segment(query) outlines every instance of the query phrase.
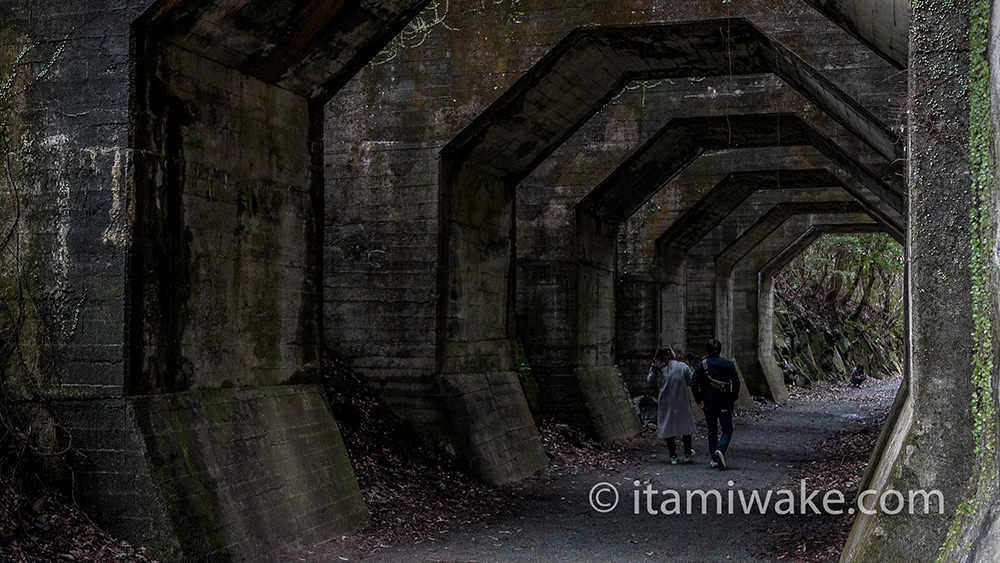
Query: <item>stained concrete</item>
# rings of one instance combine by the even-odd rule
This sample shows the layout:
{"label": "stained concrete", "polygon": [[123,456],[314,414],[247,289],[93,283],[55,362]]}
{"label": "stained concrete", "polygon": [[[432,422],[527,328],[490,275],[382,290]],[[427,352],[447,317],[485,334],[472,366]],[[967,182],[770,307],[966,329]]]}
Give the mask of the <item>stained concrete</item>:
{"label": "stained concrete", "polygon": [[[4,110],[15,188],[23,195],[22,270],[3,275],[5,285],[29,282],[32,313],[19,337],[24,360],[12,389],[30,399],[33,387],[55,400],[98,465],[83,473],[84,501],[113,512],[115,497],[147,510],[109,520],[143,522],[130,532],[205,555],[229,541],[238,557],[262,507],[224,515],[215,504],[255,507],[253,498],[222,478],[194,495],[176,494],[175,484],[201,463],[209,476],[233,457],[225,423],[204,422],[219,405],[248,414],[233,431],[260,428],[306,452],[318,442],[334,444],[321,458],[335,488],[316,495],[343,510],[318,519],[316,528],[283,528],[260,544],[270,551],[316,539],[362,519],[329,413],[319,409],[318,353],[325,344],[344,354],[420,432],[493,483],[520,479],[546,462],[513,366],[518,319],[517,185],[545,179],[539,167],[567,180],[548,183],[555,191],[605,178],[671,119],[693,115],[678,92],[720,105],[712,115],[733,115],[727,100],[752,100],[793,89],[794,111],[886,182],[902,160],[900,108],[911,107],[909,198],[897,189],[908,216],[884,222],[908,227],[912,392],[872,482],[878,487],[941,482],[947,496],[962,499],[970,437],[929,422],[971,428],[971,386],[961,373],[941,375],[941,366],[971,365],[968,271],[960,257],[970,252],[964,49],[968,32],[964,4],[937,14],[937,6],[914,5],[913,82],[905,105],[902,49],[906,5],[879,1],[867,13],[841,2],[814,2],[826,16],[799,2],[709,3],[692,0],[638,5],[541,4],[528,10],[495,3],[457,7],[432,3],[405,29],[424,2],[316,4],[189,2],[159,3],[142,19],[145,3],[60,5],[6,2],[0,8]],[[805,169],[845,164],[798,146],[757,168],[700,169],[704,181],[677,190],[641,185],[644,196],[617,207],[612,221],[588,205],[539,211],[559,234],[568,218],[573,268],[549,270],[576,282],[590,307],[563,307],[567,350],[583,350],[586,361],[572,365],[578,412],[611,435],[629,433],[611,370],[623,341],[638,349],[681,315],[653,303],[660,282],[682,295],[686,340],[706,329],[698,303],[730,289],[703,276],[704,249],[736,240],[726,222],[665,281],[655,279],[655,238],[733,170]],[[884,556],[911,559],[937,551],[949,518],[885,520],[860,518],[846,557]],[[279,445],[257,443],[252,432],[244,437],[250,463],[290,469],[289,491],[314,490],[298,452],[283,462]],[[992,521],[984,512],[962,524],[949,553],[989,558]],[[307,405],[312,431],[260,409],[289,401]],[[123,452],[129,475],[101,482],[103,450]],[[612,252],[614,228],[625,230],[630,256]],[[276,500],[267,502],[287,520],[309,518]],[[683,202],[660,215],[645,212],[660,201]],[[567,169],[542,164],[569,155],[579,160]],[[750,309],[757,290],[732,287]],[[619,338],[630,319],[645,332]],[[171,412],[194,412],[188,421],[172,421]]]}
{"label": "stained concrete", "polygon": [[[862,561],[875,557],[891,560],[926,560],[939,556],[944,560],[984,561],[990,559],[995,536],[991,504],[979,504],[967,515],[957,509],[968,499],[989,499],[996,489],[996,472],[988,474],[983,481],[974,480],[977,471],[995,462],[996,392],[995,366],[987,367],[991,396],[978,418],[971,411],[976,395],[972,374],[977,362],[974,341],[988,354],[996,354],[996,323],[984,334],[976,329],[977,318],[996,322],[996,260],[974,255],[971,210],[985,210],[984,229],[995,233],[995,209],[979,207],[995,198],[995,186],[984,204],[975,203],[972,159],[996,158],[993,146],[978,154],[970,151],[970,130],[986,124],[970,122],[970,16],[974,3],[960,3],[947,7],[934,3],[914,4],[910,56],[910,95],[913,108],[909,125],[909,180],[911,187],[907,244],[910,313],[908,317],[910,396],[900,416],[905,423],[897,425],[870,485],[875,491],[932,488],[940,491],[949,504],[944,514],[863,515],[857,519],[842,556],[843,561]],[[982,310],[973,310],[972,263],[980,263],[987,273],[980,283]],[[996,44],[996,16],[988,8],[977,17],[989,20],[989,35],[973,37],[987,42],[992,53]],[[957,522],[954,540],[945,547],[949,528]],[[987,96],[996,100],[995,80],[987,85]],[[985,442],[976,440],[974,431],[986,428]],[[990,73],[996,73],[996,59],[987,62]],[[990,120],[995,106],[980,118]]]}
{"label": "stained concrete", "polygon": [[78,465],[79,497],[100,521],[120,535],[143,542],[162,560],[247,560],[327,541],[365,522],[367,515],[346,451],[323,395],[312,386],[286,385],[243,389],[221,389],[86,401],[59,402],[56,412],[59,420],[79,443],[86,458]]}
{"label": "stained concrete", "polygon": [[[314,13],[285,4],[267,9],[261,4],[102,2],[73,3],[9,2],[0,3],[0,76],[5,162],[3,196],[19,202],[18,249],[4,253],[3,284],[24,287],[28,322],[18,325],[18,349],[2,373],[20,400],[47,397],[48,426],[67,429],[80,459],[74,468],[77,497],[107,528],[151,549],[162,559],[247,559],[327,539],[361,525],[367,516],[346,453],[318,382],[321,335],[319,178],[318,104],[282,86],[314,80],[310,95],[341,85],[421,7],[419,3],[346,8],[332,28],[302,26]],[[308,75],[306,62],[280,77],[266,69],[294,62],[295,56],[323,68],[320,79]],[[340,44],[293,44],[310,33],[313,40],[326,32],[343,37]],[[255,71],[225,57],[236,54],[244,63],[268,51]],[[333,47],[333,58],[321,62],[314,47]],[[242,9],[251,17],[231,18]]]}
{"label": "stained concrete", "polygon": [[905,69],[908,63],[910,4],[908,0],[880,0],[862,3],[842,0],[805,0],[810,4],[847,30],[853,35],[900,68]]}

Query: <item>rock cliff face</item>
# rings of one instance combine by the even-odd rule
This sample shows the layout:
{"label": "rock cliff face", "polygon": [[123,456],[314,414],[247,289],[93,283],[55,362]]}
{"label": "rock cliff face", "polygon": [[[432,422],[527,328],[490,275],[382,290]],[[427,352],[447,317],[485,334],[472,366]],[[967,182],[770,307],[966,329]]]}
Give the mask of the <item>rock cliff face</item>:
{"label": "rock cliff face", "polygon": [[812,381],[847,378],[853,366],[862,365],[869,376],[878,377],[901,373],[903,352],[901,326],[871,326],[853,322],[844,322],[805,310],[808,304],[797,307],[776,309],[774,320],[774,345],[775,359],[785,375],[786,384],[805,385]]}

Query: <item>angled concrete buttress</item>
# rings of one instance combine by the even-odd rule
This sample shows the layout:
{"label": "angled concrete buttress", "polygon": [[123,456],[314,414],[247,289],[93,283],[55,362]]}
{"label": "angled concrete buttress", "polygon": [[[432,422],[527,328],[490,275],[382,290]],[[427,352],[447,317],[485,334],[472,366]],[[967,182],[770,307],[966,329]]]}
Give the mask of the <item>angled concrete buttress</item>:
{"label": "angled concrete buttress", "polygon": [[1000,526],[997,519],[998,461],[997,368],[998,270],[994,252],[997,227],[997,124],[1000,93],[997,83],[1000,17],[991,1],[953,4],[913,3],[909,62],[910,90],[908,183],[911,190],[907,243],[909,296],[908,331],[909,395],[881,458],[876,462],[869,486],[877,495],[891,490],[932,494],[929,506],[895,513],[858,514],[842,555],[841,561],[891,560],[994,561],[1000,553]]}

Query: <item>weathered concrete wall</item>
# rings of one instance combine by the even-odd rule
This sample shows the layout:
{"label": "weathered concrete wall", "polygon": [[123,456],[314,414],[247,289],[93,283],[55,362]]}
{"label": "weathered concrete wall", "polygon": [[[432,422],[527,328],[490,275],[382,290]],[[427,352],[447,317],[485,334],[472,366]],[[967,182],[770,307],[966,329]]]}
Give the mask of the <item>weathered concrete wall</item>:
{"label": "weathered concrete wall", "polygon": [[317,199],[311,169],[309,100],[168,44],[155,53],[141,53],[150,74],[140,74],[138,109],[136,143],[143,154],[137,163],[136,246],[133,262],[135,296],[131,335],[135,338],[131,392],[169,392],[208,387],[258,386],[290,381],[317,382],[320,358],[319,217],[311,204]]}
{"label": "weathered concrete wall", "polygon": [[989,1],[945,3],[914,2],[910,56],[909,183],[911,191],[907,242],[909,295],[910,397],[870,486],[876,490],[934,489],[941,492],[946,503],[942,514],[859,515],[843,552],[843,561],[864,561],[873,558],[900,560],[988,561],[998,554],[995,501],[997,486],[996,354],[997,350],[997,267],[994,240],[997,226],[996,123],[997,20]]}
{"label": "weathered concrete wall", "polygon": [[[128,23],[142,8],[145,2],[119,2],[114,9],[99,2],[79,3],[52,11],[27,2],[0,3],[0,150],[5,158],[0,159],[0,222],[5,242],[0,261],[0,283],[4,349],[17,347],[8,365],[0,366],[9,389],[19,398],[27,398],[39,391],[51,397],[98,397],[121,393],[125,352],[126,250],[129,240],[128,175]],[[26,378],[12,387],[11,373]],[[10,228],[17,236],[6,239]],[[23,291],[23,310],[18,302]]]}
{"label": "weathered concrete wall", "polygon": [[659,281],[650,276],[626,275],[616,279],[616,362],[632,394],[651,394],[653,387],[645,379],[654,352],[663,346],[673,346],[678,329],[683,330],[684,300],[669,300],[676,295],[683,295],[684,286]]}
{"label": "weathered concrete wall", "polygon": [[[4,338],[4,384],[19,400],[49,395],[53,418],[69,431],[82,461],[77,469],[80,500],[114,530],[153,548],[162,559],[247,559],[326,540],[363,523],[366,513],[344,447],[318,382],[321,323],[322,136],[320,106],[310,99],[337,89],[426,2],[355,3],[338,10],[300,14],[295,6],[241,3],[158,4],[149,12],[145,2],[52,4],[40,2],[0,3],[0,77],[4,167],[2,218],[9,222],[7,201],[18,202],[17,248],[4,246],[2,274]],[[8,356],[7,323],[22,304],[8,301],[8,289],[27,291],[26,323],[15,322],[17,350]],[[187,42],[153,41],[179,33]],[[254,18],[274,18],[256,28]]]}
{"label": "weathered concrete wall", "polygon": [[75,440],[86,445],[86,457],[79,469],[80,497],[100,520],[127,537],[143,541],[161,560],[246,560],[327,541],[363,522],[367,515],[346,451],[323,395],[312,386],[283,386],[257,388],[204,390],[139,397],[60,403],[58,416]]}
{"label": "weathered concrete wall", "polygon": [[[149,480],[141,484],[154,492],[160,512],[150,526],[139,506],[110,522],[132,535],[151,536],[150,543],[167,558],[244,558],[324,541],[361,524],[367,515],[349,461],[318,382],[321,356],[320,237],[321,230],[319,145],[321,136],[319,108],[302,96],[234,70],[147,31],[138,24],[134,105],[135,207],[130,317],[131,353],[127,389],[130,394],[154,394],[127,405],[135,426],[125,426],[126,439],[144,444],[139,452],[125,451],[148,466]],[[107,503],[108,497],[96,495],[95,504]],[[312,383],[296,388],[280,386],[292,383]]]}

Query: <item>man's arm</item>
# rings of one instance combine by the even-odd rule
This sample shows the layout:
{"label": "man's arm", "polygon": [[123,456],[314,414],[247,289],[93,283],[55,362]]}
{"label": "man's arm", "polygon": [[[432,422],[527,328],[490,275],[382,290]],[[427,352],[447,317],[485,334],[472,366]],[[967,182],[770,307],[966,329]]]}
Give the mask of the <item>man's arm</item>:
{"label": "man's arm", "polygon": [[702,376],[703,372],[702,364],[700,362],[695,369],[692,378],[692,390],[695,400],[699,405],[703,406],[704,398],[701,387]]}
{"label": "man's arm", "polygon": [[739,375],[734,363],[732,366],[730,375],[732,383],[732,395],[734,402],[739,396],[739,392],[741,388],[741,383]]}

